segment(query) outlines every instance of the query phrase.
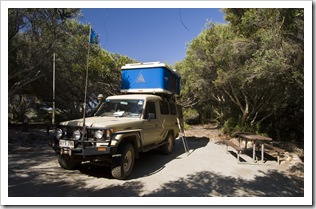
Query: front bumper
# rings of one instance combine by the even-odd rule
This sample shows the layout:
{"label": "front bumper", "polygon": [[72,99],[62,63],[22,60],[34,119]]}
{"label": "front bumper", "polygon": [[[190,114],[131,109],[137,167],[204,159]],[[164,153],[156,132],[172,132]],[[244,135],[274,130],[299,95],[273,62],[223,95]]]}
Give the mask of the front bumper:
{"label": "front bumper", "polygon": [[[96,156],[102,156],[111,155],[115,154],[117,147],[115,145],[116,141],[115,139],[115,135],[112,131],[112,129],[104,128],[100,128],[86,127],[85,131],[81,127],[59,126],[56,128],[62,130],[62,136],[58,138],[54,137],[49,139],[49,144],[53,149],[57,153],[64,155],[75,156],[87,157]],[[72,137],[74,130],[79,130],[81,134],[85,137],[78,140],[76,140]],[[96,130],[103,130],[103,134],[100,140],[93,137]],[[60,145],[60,140],[69,141],[71,145],[66,144]],[[66,147],[70,146],[72,147]]]}
{"label": "front bumper", "polygon": [[82,146],[74,148],[64,147],[60,147],[59,144],[59,140],[55,139],[49,139],[49,144],[53,149],[55,152],[60,154],[72,156],[76,156],[87,157],[98,156],[113,155],[116,151],[116,147],[110,146],[98,146],[100,147],[94,146]]}

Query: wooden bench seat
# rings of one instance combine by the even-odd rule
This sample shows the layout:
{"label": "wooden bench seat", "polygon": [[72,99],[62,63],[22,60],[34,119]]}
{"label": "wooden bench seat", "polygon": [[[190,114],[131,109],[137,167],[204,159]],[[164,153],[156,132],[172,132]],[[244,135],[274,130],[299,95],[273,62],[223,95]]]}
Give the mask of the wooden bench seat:
{"label": "wooden bench seat", "polygon": [[265,151],[269,153],[274,152],[277,156],[277,161],[279,165],[280,163],[280,157],[282,154],[283,152],[284,154],[285,150],[278,147],[275,147],[270,144],[266,143],[264,143]]}
{"label": "wooden bench seat", "polygon": [[226,145],[226,153],[228,153],[228,146],[232,147],[236,152],[237,154],[237,161],[239,164],[240,160],[240,155],[243,150],[242,148],[232,142],[228,140],[223,140]]}

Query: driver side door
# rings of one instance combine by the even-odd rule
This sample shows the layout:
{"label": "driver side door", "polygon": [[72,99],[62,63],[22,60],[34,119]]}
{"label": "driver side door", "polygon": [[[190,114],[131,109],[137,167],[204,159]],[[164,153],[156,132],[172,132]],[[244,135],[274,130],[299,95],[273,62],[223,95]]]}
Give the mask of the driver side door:
{"label": "driver side door", "polygon": [[161,113],[158,110],[158,105],[159,105],[157,101],[147,101],[146,104],[144,116],[145,121],[144,119],[143,133],[144,135],[143,146],[145,146],[158,143],[162,141],[162,136],[160,136],[161,132],[161,126],[162,126],[161,122],[157,113]]}

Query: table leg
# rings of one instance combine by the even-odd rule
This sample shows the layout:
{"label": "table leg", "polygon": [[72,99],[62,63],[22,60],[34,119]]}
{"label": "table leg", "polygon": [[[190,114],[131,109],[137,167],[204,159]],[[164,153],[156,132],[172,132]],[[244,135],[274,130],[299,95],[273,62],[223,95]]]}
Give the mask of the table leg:
{"label": "table leg", "polygon": [[262,143],[261,146],[261,161],[263,164],[264,160],[264,143]]}
{"label": "table leg", "polygon": [[256,161],[255,159],[256,155],[255,157],[256,149],[256,144],[254,140],[253,145],[253,161],[255,162]]}

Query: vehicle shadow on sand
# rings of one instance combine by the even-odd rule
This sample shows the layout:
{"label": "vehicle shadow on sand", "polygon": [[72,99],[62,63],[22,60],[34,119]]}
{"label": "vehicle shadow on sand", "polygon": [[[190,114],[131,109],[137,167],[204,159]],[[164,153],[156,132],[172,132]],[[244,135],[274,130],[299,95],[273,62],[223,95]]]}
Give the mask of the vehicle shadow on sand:
{"label": "vehicle shadow on sand", "polygon": [[136,161],[134,169],[132,174],[129,178],[134,179],[152,175],[164,169],[166,164],[174,160],[178,160],[193,152],[198,149],[206,146],[209,141],[209,138],[203,137],[186,137],[186,141],[189,148],[189,153],[186,154],[182,138],[178,138],[175,143],[175,149],[171,154],[167,155],[161,154],[160,150],[153,150],[149,152],[145,153],[141,153],[140,158]]}
{"label": "vehicle shadow on sand", "polygon": [[[127,178],[128,180],[135,179],[148,176],[155,174],[164,169],[166,164],[173,160],[177,160],[182,158],[182,157],[187,155],[185,151],[184,145],[181,137],[175,140],[175,149],[171,154],[167,155],[162,154],[159,149],[152,150],[144,153],[140,153],[139,158],[135,160],[135,162],[132,174]],[[104,166],[100,166],[94,165],[90,163],[83,163],[79,169],[80,172],[87,175],[99,178],[108,178],[112,179],[110,167]],[[205,147],[209,141],[209,138],[203,137],[185,137],[186,141],[189,148],[189,154],[200,148]]]}

